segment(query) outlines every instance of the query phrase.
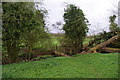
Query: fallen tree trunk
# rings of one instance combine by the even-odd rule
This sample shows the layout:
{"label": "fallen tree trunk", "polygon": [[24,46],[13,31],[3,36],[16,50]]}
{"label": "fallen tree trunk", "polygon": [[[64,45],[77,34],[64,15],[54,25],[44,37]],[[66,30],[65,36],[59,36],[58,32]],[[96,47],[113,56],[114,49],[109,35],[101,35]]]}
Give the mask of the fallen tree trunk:
{"label": "fallen tree trunk", "polygon": [[105,47],[103,49],[102,47],[99,51],[101,52],[110,53],[119,53],[120,52],[120,48],[113,48]]}
{"label": "fallen tree trunk", "polygon": [[55,52],[54,51],[55,55],[59,56],[70,57],[70,56],[60,52],[56,51]]}
{"label": "fallen tree trunk", "polygon": [[88,53],[97,53],[97,50],[103,47],[104,47],[109,44],[116,40],[120,37],[120,34],[119,34],[115,36],[114,36],[106,41],[102,43],[101,43],[94,47],[89,50]]}

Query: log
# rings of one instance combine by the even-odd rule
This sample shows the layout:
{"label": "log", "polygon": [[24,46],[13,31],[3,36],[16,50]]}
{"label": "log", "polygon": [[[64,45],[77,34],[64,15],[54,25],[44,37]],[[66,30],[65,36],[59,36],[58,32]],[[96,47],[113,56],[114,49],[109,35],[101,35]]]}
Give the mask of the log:
{"label": "log", "polygon": [[70,56],[60,52],[56,51],[55,52],[54,51],[55,55],[59,56],[70,57]]}
{"label": "log", "polygon": [[117,35],[116,35],[104,42],[99,44],[96,46],[92,48],[87,52],[89,53],[97,53],[97,50],[101,48],[106,46],[116,40],[120,37],[120,34],[119,34]]}
{"label": "log", "polygon": [[103,47],[105,48],[102,48],[98,51],[102,52],[111,53],[119,53],[120,52],[120,48],[115,48]]}

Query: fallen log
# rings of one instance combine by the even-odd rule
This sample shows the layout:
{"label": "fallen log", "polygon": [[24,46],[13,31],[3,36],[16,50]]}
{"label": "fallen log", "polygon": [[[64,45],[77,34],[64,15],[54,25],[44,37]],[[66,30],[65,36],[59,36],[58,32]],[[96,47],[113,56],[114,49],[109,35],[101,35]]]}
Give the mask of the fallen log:
{"label": "fallen log", "polygon": [[54,51],[55,55],[59,56],[70,57],[70,56],[60,52],[56,51]]}
{"label": "fallen log", "polygon": [[106,41],[102,43],[101,43],[94,47],[89,50],[88,53],[97,53],[97,50],[103,47],[105,47],[109,44],[116,40],[120,37],[120,34],[119,34],[115,36],[114,36]]}
{"label": "fallen log", "polygon": [[99,49],[99,51],[105,53],[103,52],[108,53],[119,53],[120,52],[120,48],[113,48],[106,47]]}

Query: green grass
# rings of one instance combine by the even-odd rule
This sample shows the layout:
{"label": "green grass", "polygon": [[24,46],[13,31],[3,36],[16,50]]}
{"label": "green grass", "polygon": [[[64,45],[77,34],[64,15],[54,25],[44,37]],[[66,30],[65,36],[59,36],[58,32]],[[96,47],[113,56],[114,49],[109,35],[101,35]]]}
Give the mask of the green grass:
{"label": "green grass", "polygon": [[49,58],[44,60],[38,61],[28,62],[15,64],[5,65],[3,67],[3,75],[2,73],[3,78],[117,78],[118,76],[118,53],[107,54],[103,54],[98,53],[94,54],[86,54],[76,55],[72,57],[68,58],[67,57],[63,57]]}
{"label": "green grass", "polygon": [[61,37],[57,38],[56,36],[51,36],[51,38],[46,39],[41,42],[36,43],[34,47],[35,48],[40,48],[44,50],[44,51],[48,50],[53,49],[57,46],[60,46],[60,43],[59,38]]}
{"label": "green grass", "polygon": [[92,38],[88,38],[86,37],[83,42],[83,46],[84,45],[88,44],[91,39]]}

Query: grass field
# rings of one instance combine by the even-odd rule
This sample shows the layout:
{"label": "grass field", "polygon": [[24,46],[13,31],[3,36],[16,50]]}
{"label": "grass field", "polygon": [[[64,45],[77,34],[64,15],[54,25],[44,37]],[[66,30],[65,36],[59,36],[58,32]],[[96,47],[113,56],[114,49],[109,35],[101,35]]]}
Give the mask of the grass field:
{"label": "grass field", "polygon": [[97,53],[95,54],[86,54],[76,55],[72,57],[69,58],[65,57],[61,57],[49,58],[44,60],[29,62],[20,63],[16,64],[4,65],[3,68],[3,75],[2,73],[3,78],[117,78],[118,76],[118,53],[104,54]]}

